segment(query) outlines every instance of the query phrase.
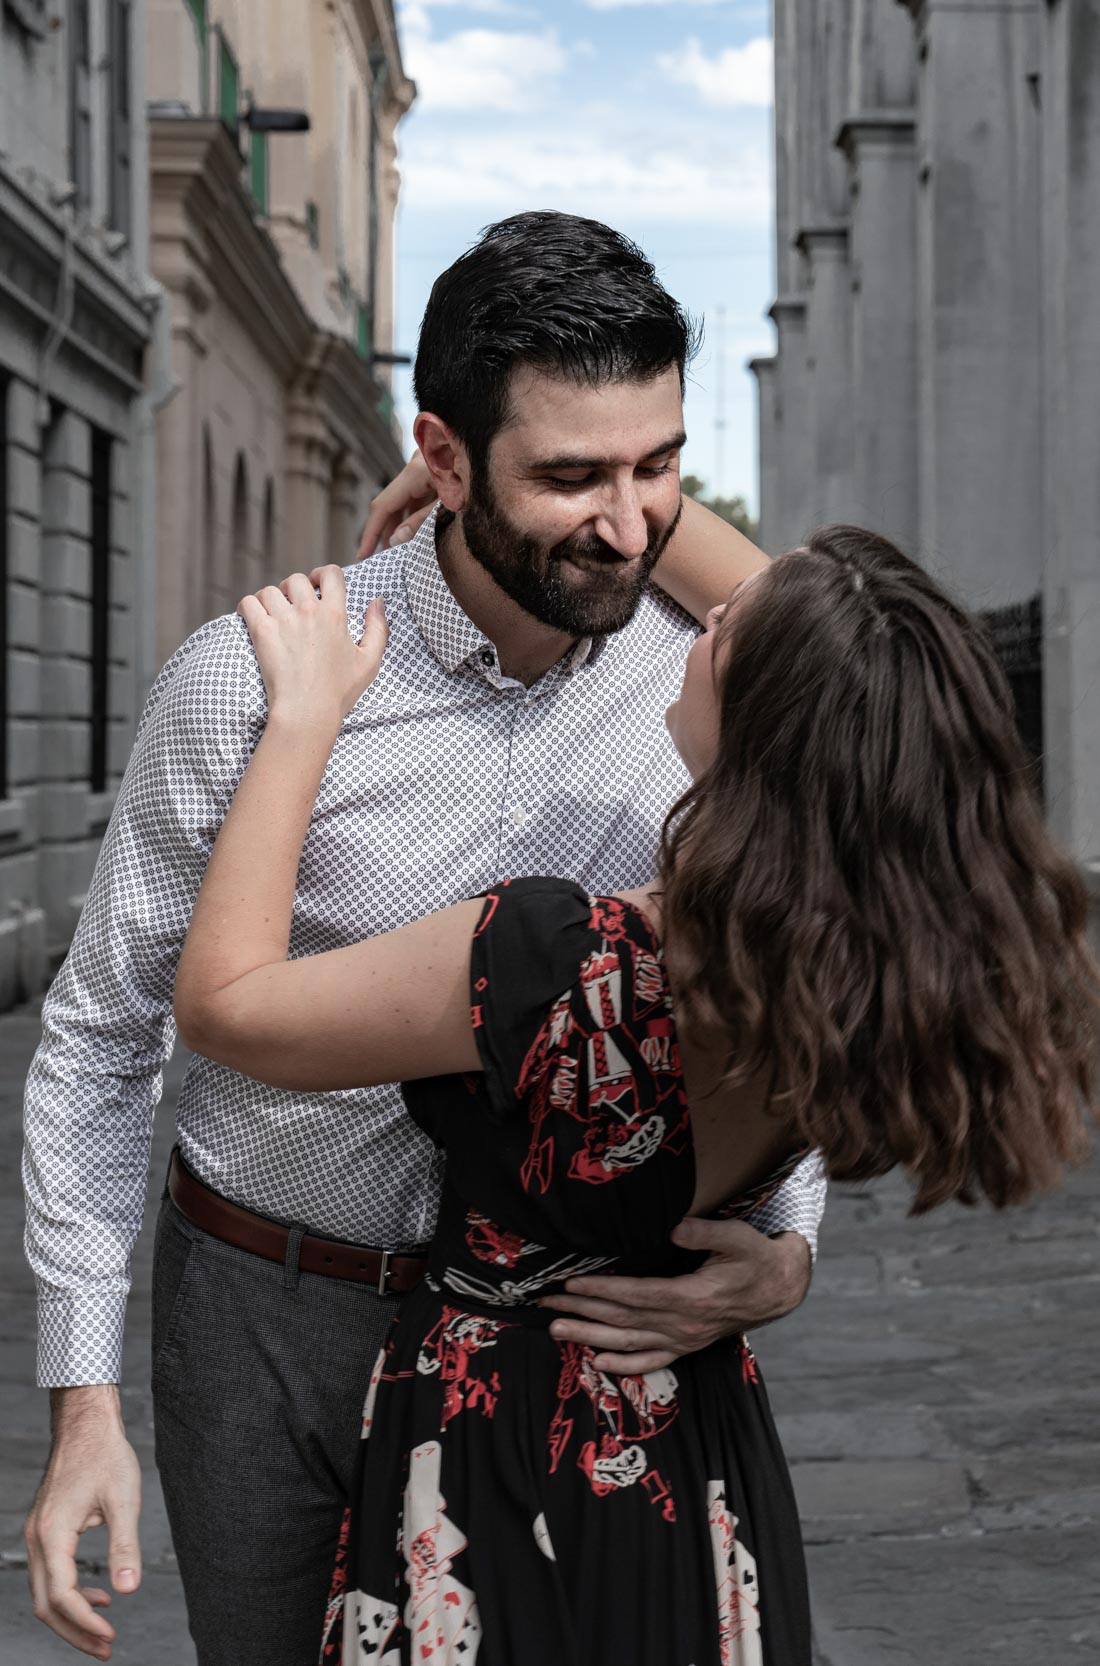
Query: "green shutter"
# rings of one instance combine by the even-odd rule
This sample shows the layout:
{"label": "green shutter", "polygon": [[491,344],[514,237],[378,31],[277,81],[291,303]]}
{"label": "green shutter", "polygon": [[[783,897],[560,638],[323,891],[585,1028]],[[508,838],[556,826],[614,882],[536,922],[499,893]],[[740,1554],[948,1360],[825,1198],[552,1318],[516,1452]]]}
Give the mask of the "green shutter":
{"label": "green shutter", "polygon": [[186,0],[189,10],[192,12],[201,42],[205,42],[207,24],[206,7],[206,0]]}
{"label": "green shutter", "polygon": [[219,67],[218,84],[218,114],[236,137],[240,103],[239,88],[239,74],[236,59],[223,33],[218,29],[219,44],[218,63]]}
{"label": "green shutter", "polygon": [[250,169],[251,173],[251,189],[252,195],[261,213],[266,215],[268,210],[267,143],[267,133],[253,133],[251,137]]}

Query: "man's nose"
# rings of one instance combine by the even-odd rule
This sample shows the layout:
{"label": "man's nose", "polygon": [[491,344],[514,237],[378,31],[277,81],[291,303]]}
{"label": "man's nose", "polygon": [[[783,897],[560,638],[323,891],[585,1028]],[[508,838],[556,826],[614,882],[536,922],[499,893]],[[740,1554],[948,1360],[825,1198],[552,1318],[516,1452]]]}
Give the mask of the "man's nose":
{"label": "man's nose", "polygon": [[637,492],[631,488],[617,493],[601,510],[595,521],[595,530],[600,537],[626,559],[633,559],[645,553],[649,542],[649,530]]}

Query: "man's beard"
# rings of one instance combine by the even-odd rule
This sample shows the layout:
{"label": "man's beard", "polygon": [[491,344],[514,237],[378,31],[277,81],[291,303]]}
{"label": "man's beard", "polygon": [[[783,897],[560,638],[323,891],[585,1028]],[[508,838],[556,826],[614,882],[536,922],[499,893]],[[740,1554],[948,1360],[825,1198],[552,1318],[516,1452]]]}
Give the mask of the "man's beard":
{"label": "man's beard", "polygon": [[[469,500],[460,517],[466,544],[472,556],[514,602],[543,623],[573,636],[601,635],[623,629],[633,616],[651,573],[680,520],[680,507],[668,528],[650,533],[645,553],[637,560],[628,562],[600,537],[566,539],[548,548],[510,523],[500,506],[482,470],[472,479]],[[563,572],[562,563],[567,559],[584,563],[584,572]]]}

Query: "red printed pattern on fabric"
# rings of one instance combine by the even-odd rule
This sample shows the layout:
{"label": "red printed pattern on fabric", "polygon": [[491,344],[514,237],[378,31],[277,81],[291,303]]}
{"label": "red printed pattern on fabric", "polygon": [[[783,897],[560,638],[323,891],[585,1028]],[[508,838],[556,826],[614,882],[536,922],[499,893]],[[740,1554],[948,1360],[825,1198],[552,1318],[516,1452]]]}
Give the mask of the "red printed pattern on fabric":
{"label": "red printed pattern on fabric", "polygon": [[[629,934],[627,910],[616,899],[592,899],[589,926],[603,941],[582,961],[578,983],[553,1004],[522,1065],[515,1092],[528,1108],[532,1133],[520,1180],[528,1193],[545,1194],[553,1174],[556,1146],[552,1125],[553,1114],[562,1111],[584,1127],[583,1144],[568,1161],[567,1177],[593,1186],[608,1183],[638,1168],[663,1148],[679,1155],[688,1139],[688,1115],[670,1000],[659,952],[641,945]],[[586,1083],[582,1099],[578,1083]]]}

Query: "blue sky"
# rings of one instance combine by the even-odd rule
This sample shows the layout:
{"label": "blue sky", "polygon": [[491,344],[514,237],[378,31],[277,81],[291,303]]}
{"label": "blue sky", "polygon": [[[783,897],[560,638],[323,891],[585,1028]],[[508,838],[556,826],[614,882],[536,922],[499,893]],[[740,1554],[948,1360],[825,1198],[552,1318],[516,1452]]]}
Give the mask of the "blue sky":
{"label": "blue sky", "polygon": [[[757,500],[756,401],[745,359],[771,348],[772,330],[763,315],[773,296],[770,8],[766,0],[397,0],[405,65],[420,87],[418,101],[398,132],[403,185],[397,232],[398,294],[396,348],[412,352],[431,282],[487,223],[524,208],[553,208],[599,217],[636,239],[651,257],[668,289],[707,326],[685,405],[689,441],[682,466],[715,489]],[[408,372],[396,372],[397,408],[407,434],[415,411]],[[720,358],[724,369],[726,426],[720,443],[715,431]]]}

